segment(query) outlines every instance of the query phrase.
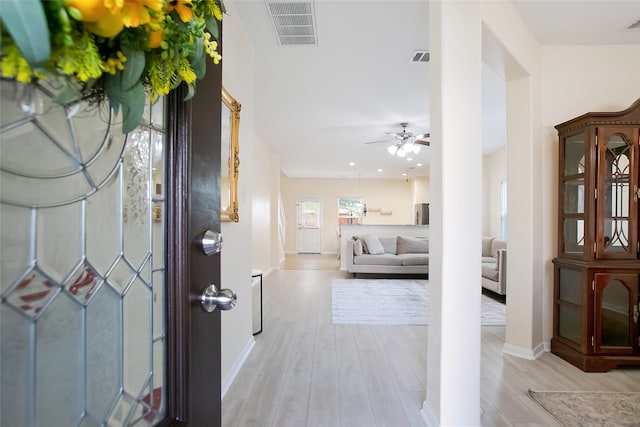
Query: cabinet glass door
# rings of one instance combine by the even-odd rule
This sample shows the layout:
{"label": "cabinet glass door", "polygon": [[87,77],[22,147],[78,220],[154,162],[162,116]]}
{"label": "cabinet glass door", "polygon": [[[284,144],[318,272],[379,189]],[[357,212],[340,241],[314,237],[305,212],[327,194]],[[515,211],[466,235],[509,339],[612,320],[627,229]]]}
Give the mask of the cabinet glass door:
{"label": "cabinet glass door", "polygon": [[599,152],[599,171],[598,193],[599,199],[598,220],[598,229],[597,254],[598,258],[626,259],[635,259],[637,255],[637,223],[632,219],[636,217],[637,203],[634,197],[634,188],[637,184],[636,172],[637,154],[633,144],[633,129],[612,131],[605,128],[598,129],[600,151]]}
{"label": "cabinet glass door", "polygon": [[561,208],[561,231],[562,241],[559,251],[566,254],[583,255],[585,248],[585,181],[586,141],[586,134],[585,132],[564,138],[561,149],[563,167],[561,171],[561,185],[560,190],[562,203]]}
{"label": "cabinet glass door", "polygon": [[638,351],[638,274],[620,274],[596,273],[594,277],[595,281],[595,309],[594,352],[599,353],[632,353]]}
{"label": "cabinet glass door", "polygon": [[556,308],[557,312],[556,315],[557,323],[555,335],[569,341],[564,343],[581,349],[584,345],[584,341],[582,338],[584,335],[582,321],[584,305],[583,298],[583,291],[585,280],[585,274],[583,271],[566,268],[558,268],[557,272],[559,285],[557,291]]}

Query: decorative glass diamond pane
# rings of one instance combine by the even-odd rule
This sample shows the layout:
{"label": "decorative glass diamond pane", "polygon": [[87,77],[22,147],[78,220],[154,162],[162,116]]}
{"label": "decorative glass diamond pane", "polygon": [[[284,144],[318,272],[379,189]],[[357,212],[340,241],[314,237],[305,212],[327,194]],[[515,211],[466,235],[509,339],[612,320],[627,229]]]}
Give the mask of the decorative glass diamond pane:
{"label": "decorative glass diamond pane", "polygon": [[88,198],[86,204],[86,255],[97,271],[104,275],[122,251],[122,208],[120,172],[112,176],[101,190]]}
{"label": "decorative glass diamond pane", "polygon": [[20,274],[27,270],[29,262],[30,239],[31,233],[30,227],[31,213],[29,209],[0,204],[0,229],[3,231],[0,235],[0,294],[4,293],[9,285],[17,279]]}
{"label": "decorative glass diamond pane", "polygon": [[86,329],[87,343],[86,356],[88,365],[87,376],[86,404],[88,414],[98,419],[104,419],[119,389],[120,355],[121,351],[120,332],[122,327],[120,323],[121,313],[120,296],[108,286],[101,286],[86,309]]}
{"label": "decorative glass diamond pane", "polygon": [[92,296],[96,289],[103,281],[96,271],[88,263],[84,262],[74,273],[64,286],[70,294],[82,304],[86,304]]}
{"label": "decorative glass diamond pane", "polygon": [[0,377],[2,381],[2,391],[0,395],[0,404],[2,409],[0,413],[0,426],[28,426],[29,385],[31,352],[30,339],[32,322],[5,304],[0,306],[0,358]]}
{"label": "decorative glass diamond pane", "polygon": [[82,229],[79,225],[82,220],[82,203],[76,203],[54,208],[40,208],[37,212],[37,219],[36,254],[40,267],[54,279],[59,282],[69,275],[72,270],[80,261],[82,257]]}
{"label": "decorative glass diamond pane", "polygon": [[108,283],[121,294],[125,291],[126,287],[130,284],[136,273],[135,271],[131,269],[127,262],[122,258],[118,260],[118,261],[115,267],[109,274],[107,278]]}
{"label": "decorative glass diamond pane", "polygon": [[156,339],[164,335],[165,331],[164,316],[165,298],[164,287],[164,272],[158,271],[153,273],[153,282],[152,286],[153,298],[153,338]]}
{"label": "decorative glass diamond pane", "polygon": [[[137,278],[124,296],[123,311],[123,318],[124,324],[123,339],[124,347],[123,351],[124,363],[124,390],[132,395],[138,396],[147,378],[151,373],[151,310],[151,291]],[[135,327],[128,327],[128,325],[135,325]]]}
{"label": "decorative glass diamond pane", "polygon": [[56,284],[46,277],[37,269],[33,269],[23,278],[18,286],[10,292],[7,298],[7,302],[21,310],[29,316],[37,316],[50,299],[55,298],[57,291]]}
{"label": "decorative glass diamond pane", "polygon": [[120,426],[125,425],[125,423],[128,418],[133,406],[136,402],[131,397],[124,394],[121,394],[118,400],[114,409],[110,415],[107,424],[109,426]]}
{"label": "decorative glass diamond pane", "polygon": [[[40,426],[70,426],[77,425],[84,409],[82,402],[84,365],[84,352],[78,350],[84,348],[81,306],[64,294],[60,294],[36,324],[36,418]],[[64,411],[58,410],[65,407]]]}

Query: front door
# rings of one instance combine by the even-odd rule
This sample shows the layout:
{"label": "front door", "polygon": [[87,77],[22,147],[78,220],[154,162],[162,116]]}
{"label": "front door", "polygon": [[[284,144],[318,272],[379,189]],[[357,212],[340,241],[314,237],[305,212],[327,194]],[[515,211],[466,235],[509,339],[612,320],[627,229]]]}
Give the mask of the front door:
{"label": "front door", "polygon": [[314,197],[299,197],[297,200],[297,253],[321,253],[321,221],[320,198]]}
{"label": "front door", "polygon": [[183,102],[186,92],[180,91],[147,108],[142,125],[125,137],[120,134],[120,123],[105,110],[86,104],[77,109],[64,109],[51,101],[56,89],[45,85],[19,86],[3,81],[1,88],[0,181],[0,352],[1,390],[0,426],[83,426],[220,425],[220,311],[204,312],[197,298],[210,283],[220,284],[220,256],[205,256],[198,242],[205,229],[219,230],[221,66],[210,67],[192,102]]}

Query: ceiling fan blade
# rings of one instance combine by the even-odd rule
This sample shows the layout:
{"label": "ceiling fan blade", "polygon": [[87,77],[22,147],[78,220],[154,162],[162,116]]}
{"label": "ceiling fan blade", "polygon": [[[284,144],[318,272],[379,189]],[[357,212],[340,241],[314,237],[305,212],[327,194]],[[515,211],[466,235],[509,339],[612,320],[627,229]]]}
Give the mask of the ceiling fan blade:
{"label": "ceiling fan blade", "polygon": [[415,144],[427,146],[430,146],[430,141],[426,140],[415,140],[414,143]]}
{"label": "ceiling fan blade", "polygon": [[424,134],[416,135],[415,137],[416,139],[420,139],[429,138],[430,137],[430,133],[426,133]]}

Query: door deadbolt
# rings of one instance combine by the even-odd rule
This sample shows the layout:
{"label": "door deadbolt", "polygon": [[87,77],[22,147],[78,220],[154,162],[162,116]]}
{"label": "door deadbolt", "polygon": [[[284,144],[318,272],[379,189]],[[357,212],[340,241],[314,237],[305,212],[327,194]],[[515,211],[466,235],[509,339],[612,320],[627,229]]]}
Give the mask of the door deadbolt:
{"label": "door deadbolt", "polygon": [[223,239],[221,233],[216,232],[211,230],[206,230],[203,234],[201,238],[201,246],[204,253],[207,256],[219,253],[221,252],[223,245]]}

